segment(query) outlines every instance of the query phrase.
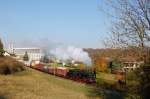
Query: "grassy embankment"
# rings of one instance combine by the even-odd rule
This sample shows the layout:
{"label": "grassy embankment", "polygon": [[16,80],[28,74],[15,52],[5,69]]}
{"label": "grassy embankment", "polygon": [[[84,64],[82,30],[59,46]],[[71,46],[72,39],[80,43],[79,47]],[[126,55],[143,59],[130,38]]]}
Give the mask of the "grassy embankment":
{"label": "grassy embankment", "polygon": [[95,88],[90,86],[78,83],[72,81],[57,77],[46,74],[35,70],[30,69],[26,69],[25,71],[20,72],[10,75],[0,75],[0,99],[100,99],[100,94],[96,92]]}

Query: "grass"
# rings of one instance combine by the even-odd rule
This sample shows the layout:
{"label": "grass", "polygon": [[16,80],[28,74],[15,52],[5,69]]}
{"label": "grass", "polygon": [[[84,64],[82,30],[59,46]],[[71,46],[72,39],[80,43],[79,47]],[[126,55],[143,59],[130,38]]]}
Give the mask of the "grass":
{"label": "grass", "polygon": [[114,74],[105,73],[101,72],[98,72],[96,76],[97,77],[96,81],[97,83],[97,87],[99,87],[105,90],[101,92],[103,92],[103,98],[106,99],[124,99],[125,95],[124,91],[123,93],[124,87],[124,86],[118,84],[118,77]]}
{"label": "grass", "polygon": [[100,99],[100,94],[96,93],[94,87],[79,83],[68,80],[50,75],[34,70],[28,68],[24,71],[20,72],[10,75],[0,75],[0,99]]}
{"label": "grass", "polygon": [[96,76],[98,80],[99,79],[100,79],[109,84],[113,84],[117,82],[119,80],[115,77],[117,76],[113,74],[104,73],[100,72],[99,73],[98,72]]}

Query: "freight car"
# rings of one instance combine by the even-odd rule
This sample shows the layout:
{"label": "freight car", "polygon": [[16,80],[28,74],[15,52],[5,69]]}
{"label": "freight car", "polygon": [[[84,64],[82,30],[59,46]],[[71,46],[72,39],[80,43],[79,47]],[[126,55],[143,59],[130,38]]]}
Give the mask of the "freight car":
{"label": "freight car", "polygon": [[69,69],[64,67],[55,67],[57,68],[53,67],[49,67],[48,70],[50,74],[56,75],[62,77],[66,77],[66,76],[69,71]]}

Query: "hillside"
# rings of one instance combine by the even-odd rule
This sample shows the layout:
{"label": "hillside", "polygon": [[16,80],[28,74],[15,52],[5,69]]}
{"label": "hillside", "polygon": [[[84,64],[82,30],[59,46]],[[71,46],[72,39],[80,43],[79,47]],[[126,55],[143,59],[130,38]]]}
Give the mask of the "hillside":
{"label": "hillside", "polygon": [[87,99],[91,98],[98,99],[100,98],[94,90],[94,88],[83,84],[78,83],[68,80],[50,75],[37,71],[28,68],[25,71],[16,73],[12,75],[0,75],[0,95],[0,99]]}
{"label": "hillside", "polygon": [[142,60],[143,56],[142,58],[141,53],[144,53],[140,51],[142,50],[141,49],[134,47],[129,48],[131,47],[123,49],[113,49],[109,48],[103,49],[84,49],[85,51],[89,53],[89,55],[92,59],[94,61],[102,57],[108,57],[113,59],[122,60],[122,59],[130,57],[138,61]]}

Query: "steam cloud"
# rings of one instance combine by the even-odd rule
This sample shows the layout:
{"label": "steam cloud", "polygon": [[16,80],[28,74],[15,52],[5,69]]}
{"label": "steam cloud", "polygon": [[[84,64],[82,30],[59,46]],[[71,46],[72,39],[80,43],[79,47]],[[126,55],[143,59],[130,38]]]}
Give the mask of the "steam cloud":
{"label": "steam cloud", "polygon": [[58,59],[64,61],[64,62],[68,60],[72,60],[82,62],[88,66],[91,66],[92,62],[91,63],[91,59],[88,55],[88,53],[83,50],[84,49],[74,47],[72,46],[64,46],[64,45],[60,43],[56,43],[51,41],[48,39],[41,39],[37,41],[32,42],[34,41],[32,40],[26,40],[22,42],[20,43],[22,44],[16,44],[20,47],[38,47],[42,49],[43,50],[43,54],[45,54],[51,57],[52,56],[53,56]]}
{"label": "steam cloud", "polygon": [[64,61],[71,60],[69,59],[76,61],[82,62],[88,66],[91,66],[91,58],[89,57],[87,52],[83,51],[83,49],[74,47],[72,46],[64,47],[60,46],[62,47],[58,47],[54,49],[50,50],[50,54],[54,55],[57,59]]}

